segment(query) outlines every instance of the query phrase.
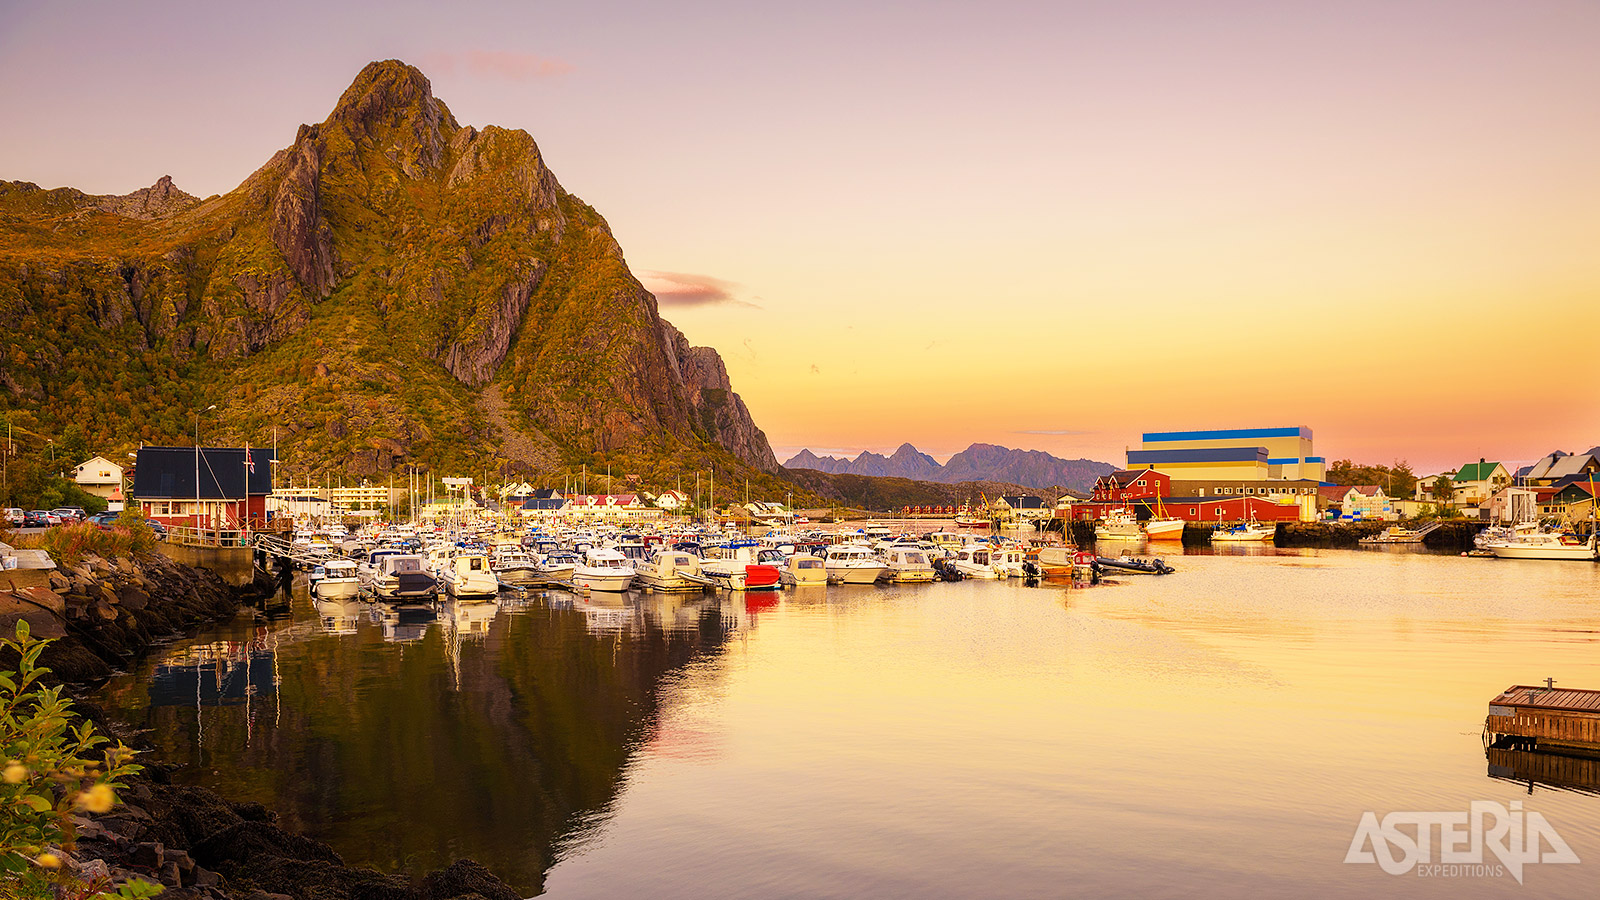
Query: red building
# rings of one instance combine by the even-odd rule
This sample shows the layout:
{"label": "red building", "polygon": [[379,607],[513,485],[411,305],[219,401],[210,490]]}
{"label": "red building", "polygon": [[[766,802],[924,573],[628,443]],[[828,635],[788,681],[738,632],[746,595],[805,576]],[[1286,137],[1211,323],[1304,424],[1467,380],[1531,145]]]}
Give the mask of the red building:
{"label": "red building", "polygon": [[1252,517],[1259,521],[1297,521],[1300,516],[1299,505],[1283,504],[1258,496],[1170,497],[1170,478],[1161,472],[1152,470],[1121,470],[1097,479],[1089,501],[1071,504],[1070,511],[1057,510],[1057,517],[1083,521],[1102,519],[1113,510],[1130,509],[1141,519],[1148,518],[1159,510],[1165,514],[1196,522],[1244,521]]}
{"label": "red building", "polygon": [[138,451],[133,493],[145,516],[169,525],[219,529],[258,527],[266,521],[266,498],[271,492],[273,450],[250,448],[142,447]]}

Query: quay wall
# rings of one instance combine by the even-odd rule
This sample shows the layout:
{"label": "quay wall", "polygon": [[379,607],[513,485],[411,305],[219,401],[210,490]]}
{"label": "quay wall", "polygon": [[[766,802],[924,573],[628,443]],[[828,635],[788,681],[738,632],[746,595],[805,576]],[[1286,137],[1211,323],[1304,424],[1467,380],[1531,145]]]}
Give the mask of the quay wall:
{"label": "quay wall", "polygon": [[[1394,523],[1374,522],[1283,522],[1278,524],[1273,543],[1280,547],[1331,548],[1356,548],[1361,538],[1377,534]],[[1464,519],[1445,521],[1438,529],[1424,537],[1423,546],[1431,550],[1465,551],[1473,548],[1473,538],[1484,527],[1483,523]],[[1183,546],[1208,546],[1213,526],[1191,523],[1184,528]],[[1079,546],[1088,547],[1095,543],[1093,523],[1073,520],[1070,524],[1072,540]]]}

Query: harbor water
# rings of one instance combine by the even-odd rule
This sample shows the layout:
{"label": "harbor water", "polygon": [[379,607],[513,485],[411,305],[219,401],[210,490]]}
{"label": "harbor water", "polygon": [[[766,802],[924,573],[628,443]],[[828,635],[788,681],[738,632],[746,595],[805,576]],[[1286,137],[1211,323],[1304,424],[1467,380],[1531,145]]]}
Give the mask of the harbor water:
{"label": "harbor water", "polygon": [[[281,824],[329,843],[351,864],[418,873],[470,856],[526,894],[560,898],[853,897],[1547,897],[1588,895],[1600,860],[1600,782],[1539,776],[1536,763],[1487,750],[1481,729],[1489,700],[1513,683],[1600,688],[1600,565],[1472,559],[1403,550],[1274,550],[1270,547],[1166,554],[1179,572],[1090,587],[994,582],[820,588],[766,595],[573,597],[557,591],[491,603],[396,608],[362,603],[313,604],[302,589],[271,617],[247,615],[172,646],[106,687],[105,704],[151,734],[178,779],[277,810]],[[1466,812],[1476,800],[1541,816],[1581,863],[1532,862],[1514,872],[1484,849],[1485,866],[1414,867],[1398,875],[1348,857],[1365,813]]]}

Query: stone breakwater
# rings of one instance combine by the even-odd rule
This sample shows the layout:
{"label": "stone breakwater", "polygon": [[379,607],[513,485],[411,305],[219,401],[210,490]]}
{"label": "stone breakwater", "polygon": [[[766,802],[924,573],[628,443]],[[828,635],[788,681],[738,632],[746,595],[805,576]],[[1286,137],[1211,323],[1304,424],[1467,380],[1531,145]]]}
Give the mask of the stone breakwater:
{"label": "stone breakwater", "polygon": [[[257,803],[233,804],[210,790],[172,784],[170,774],[178,769],[144,752],[136,759],[146,770],[125,780],[120,804],[107,813],[73,816],[74,839],[62,855],[65,866],[86,879],[104,878],[119,884],[136,877],[164,885],[163,899],[188,900],[520,900],[518,894],[472,860],[459,860],[443,869],[415,878],[347,866],[329,846],[278,827],[275,814]],[[17,617],[27,618],[35,636],[53,638],[40,660],[58,680],[81,691],[74,709],[104,733],[140,751],[154,746],[125,724],[108,718],[92,701],[93,686],[116,670],[125,669],[158,642],[171,639],[204,622],[233,617],[242,605],[266,600],[278,585],[265,577],[236,589],[214,573],[153,555],[114,560],[92,557],[50,573],[46,583],[22,587],[0,575],[0,624],[11,634]],[[15,668],[16,658],[0,655],[0,669]]]}
{"label": "stone breakwater", "polygon": [[273,585],[263,580],[236,589],[209,570],[182,565],[155,553],[132,558],[108,559],[88,555],[79,563],[49,572],[47,584],[20,588],[0,577],[0,600],[5,601],[3,624],[8,635],[13,632],[15,618],[27,617],[35,636],[55,639],[40,659],[62,682],[77,684],[101,680],[124,668],[156,642],[171,639],[198,624],[232,616],[243,602],[256,602],[270,595]]}

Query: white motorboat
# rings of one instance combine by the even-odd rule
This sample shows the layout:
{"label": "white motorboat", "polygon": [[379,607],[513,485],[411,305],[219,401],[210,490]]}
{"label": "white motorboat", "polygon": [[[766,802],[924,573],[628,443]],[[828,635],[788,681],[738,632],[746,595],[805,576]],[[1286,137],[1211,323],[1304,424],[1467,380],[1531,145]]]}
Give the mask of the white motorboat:
{"label": "white motorboat", "polygon": [[1264,524],[1253,519],[1230,526],[1220,524],[1214,529],[1210,539],[1213,543],[1222,542],[1271,542],[1276,534],[1276,523]]}
{"label": "white motorboat", "polygon": [[659,550],[647,560],[635,565],[637,583],[657,591],[668,592],[701,592],[711,585],[707,578],[702,572],[702,561],[696,556],[685,551],[671,550]]}
{"label": "white motorboat", "polygon": [[1026,551],[1019,547],[1003,546],[990,549],[989,564],[999,578],[1026,577]]}
{"label": "white motorboat", "polygon": [[556,550],[545,554],[538,559],[536,570],[541,579],[548,582],[571,582],[577,567],[584,561],[580,555],[570,551]]}
{"label": "white motorboat", "polygon": [[1109,511],[1105,517],[1095,528],[1095,536],[1097,540],[1110,540],[1133,541],[1141,540],[1144,536],[1136,516],[1131,510],[1123,508]]}
{"label": "white motorboat", "polygon": [[430,599],[437,593],[438,585],[436,579],[425,571],[422,557],[414,554],[385,552],[372,554],[367,568],[359,570],[367,590],[383,600]]}
{"label": "white motorboat", "polygon": [[964,578],[987,580],[999,579],[999,575],[990,563],[990,548],[983,544],[974,544],[961,547],[947,564]]}
{"label": "white motorboat", "polygon": [[934,581],[936,574],[926,552],[920,548],[903,546],[887,548],[880,556],[887,566],[887,580],[896,583],[922,583]]}
{"label": "white motorboat", "polygon": [[873,584],[888,571],[887,565],[877,558],[870,547],[860,544],[839,544],[826,549],[825,567],[829,584]]}
{"label": "white motorboat", "polygon": [[491,567],[487,555],[469,551],[460,553],[451,558],[439,573],[448,594],[459,599],[496,597],[500,587],[499,581]]}
{"label": "white motorboat", "polygon": [[829,581],[824,559],[813,555],[804,553],[796,553],[789,556],[780,570],[780,582],[785,587],[801,587],[819,585],[824,585]]}
{"label": "white motorboat", "polygon": [[316,599],[323,600],[345,599],[358,596],[361,590],[361,584],[356,563],[347,559],[331,559],[314,566],[311,578],[311,592]]}
{"label": "white motorboat", "polygon": [[636,572],[629,560],[621,553],[612,549],[590,547],[583,561],[576,566],[571,581],[579,587],[593,591],[614,592],[625,592],[635,580]]}
{"label": "white motorboat", "polygon": [[492,559],[491,567],[499,582],[510,587],[526,587],[538,584],[542,581],[537,565],[532,556],[520,549],[502,549]]}
{"label": "white motorboat", "polygon": [[1593,561],[1598,558],[1596,533],[1592,533],[1586,538],[1567,532],[1540,532],[1516,536],[1506,540],[1489,542],[1486,548],[1498,558],[1517,559],[1564,560],[1582,560]]}
{"label": "white motorboat", "polygon": [[758,559],[755,542],[736,542],[722,547],[722,557],[701,561],[701,573],[726,589],[738,591],[753,590],[769,590],[779,588],[780,572],[777,566]]}

